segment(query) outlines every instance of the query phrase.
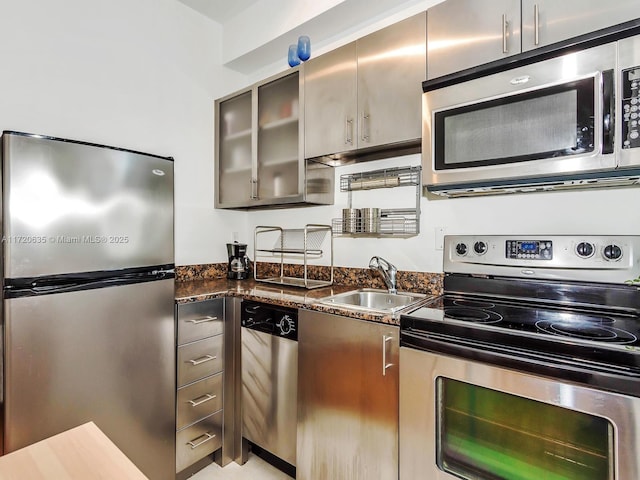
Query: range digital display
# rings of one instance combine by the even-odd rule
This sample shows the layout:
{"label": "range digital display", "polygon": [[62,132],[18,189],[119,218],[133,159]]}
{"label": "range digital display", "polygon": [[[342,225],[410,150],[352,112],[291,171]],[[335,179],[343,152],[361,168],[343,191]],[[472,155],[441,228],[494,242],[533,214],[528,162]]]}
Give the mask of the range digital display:
{"label": "range digital display", "polygon": [[548,240],[506,240],[506,257],[512,259],[552,260],[552,242]]}
{"label": "range digital display", "polygon": [[536,252],[536,254],[539,250],[539,246],[538,242],[519,242],[518,246],[520,250],[524,251],[525,252]]}

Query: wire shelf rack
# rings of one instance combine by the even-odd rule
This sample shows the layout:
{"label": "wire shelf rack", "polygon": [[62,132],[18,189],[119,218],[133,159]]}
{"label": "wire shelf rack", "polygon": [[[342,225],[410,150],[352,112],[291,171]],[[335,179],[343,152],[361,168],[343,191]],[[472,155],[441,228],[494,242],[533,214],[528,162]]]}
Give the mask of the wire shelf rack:
{"label": "wire shelf rack", "polygon": [[[388,236],[407,237],[419,234],[420,222],[421,170],[421,166],[407,166],[382,169],[364,172],[345,174],[340,176],[340,191],[349,193],[349,208],[343,210],[343,217],[332,219],[333,236],[357,236],[380,237]],[[369,190],[383,188],[394,188],[397,187],[415,187],[415,208],[379,209],[352,209],[352,192],[360,190]],[[376,211],[376,218],[371,218],[371,211]]]}
{"label": "wire shelf rack", "polygon": [[[313,224],[307,224],[304,228],[296,229],[287,229],[277,226],[255,226],[254,241],[254,280],[281,285],[301,287],[309,289],[330,286],[333,282],[333,237],[331,225]],[[330,259],[330,276],[329,280],[310,278],[309,271],[309,260],[323,258],[326,254]],[[284,273],[284,263],[285,255],[302,256],[303,262],[302,277],[287,276]],[[258,273],[258,258],[264,260],[266,256],[272,259],[279,259],[279,275],[272,275],[260,277]],[[271,247],[266,248],[261,245],[270,240]],[[278,235],[275,240],[273,241],[274,235]]]}

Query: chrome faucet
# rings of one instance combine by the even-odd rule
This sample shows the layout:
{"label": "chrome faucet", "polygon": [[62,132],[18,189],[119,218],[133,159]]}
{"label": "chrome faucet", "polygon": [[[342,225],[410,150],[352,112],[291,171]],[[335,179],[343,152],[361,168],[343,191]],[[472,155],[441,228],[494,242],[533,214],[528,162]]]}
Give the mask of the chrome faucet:
{"label": "chrome faucet", "polygon": [[381,257],[373,256],[369,263],[369,268],[377,271],[381,274],[386,285],[389,293],[393,294],[397,293],[396,284],[396,280],[397,268],[386,260]]}

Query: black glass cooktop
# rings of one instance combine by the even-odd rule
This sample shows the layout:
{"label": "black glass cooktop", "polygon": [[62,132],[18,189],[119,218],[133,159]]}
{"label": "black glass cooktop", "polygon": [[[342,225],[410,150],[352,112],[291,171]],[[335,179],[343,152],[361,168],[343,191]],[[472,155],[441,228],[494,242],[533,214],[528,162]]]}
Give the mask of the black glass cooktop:
{"label": "black glass cooktop", "polygon": [[540,339],[555,340],[567,344],[575,342],[608,348],[635,350],[640,354],[640,318],[631,312],[627,314],[610,310],[600,310],[543,305],[522,301],[490,300],[468,296],[446,294],[418,309],[408,313],[402,321],[404,326],[416,329],[427,328],[426,324],[417,324],[411,320],[424,320],[453,326],[457,325],[487,331],[516,334]]}
{"label": "black glass cooktop", "polygon": [[572,308],[533,302],[497,299],[491,300],[465,295],[446,294],[415,310],[402,314],[400,320],[400,346],[483,362],[517,370],[580,383],[602,389],[636,396],[640,395],[640,317],[632,311],[619,311],[614,309]]}

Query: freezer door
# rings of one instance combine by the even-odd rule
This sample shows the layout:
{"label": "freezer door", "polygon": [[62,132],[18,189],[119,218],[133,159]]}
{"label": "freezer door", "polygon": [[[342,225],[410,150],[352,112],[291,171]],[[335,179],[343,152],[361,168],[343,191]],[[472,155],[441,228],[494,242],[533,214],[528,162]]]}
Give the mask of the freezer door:
{"label": "freezer door", "polygon": [[30,135],[5,133],[3,137],[4,198],[3,207],[4,220],[5,278],[34,277],[69,273],[112,270],[174,263],[173,228],[173,162],[169,159],[128,151]]}
{"label": "freezer door", "polygon": [[151,480],[175,480],[175,336],[173,279],[34,297],[5,299],[5,400],[4,449],[7,453],[89,421],[93,421]]}

